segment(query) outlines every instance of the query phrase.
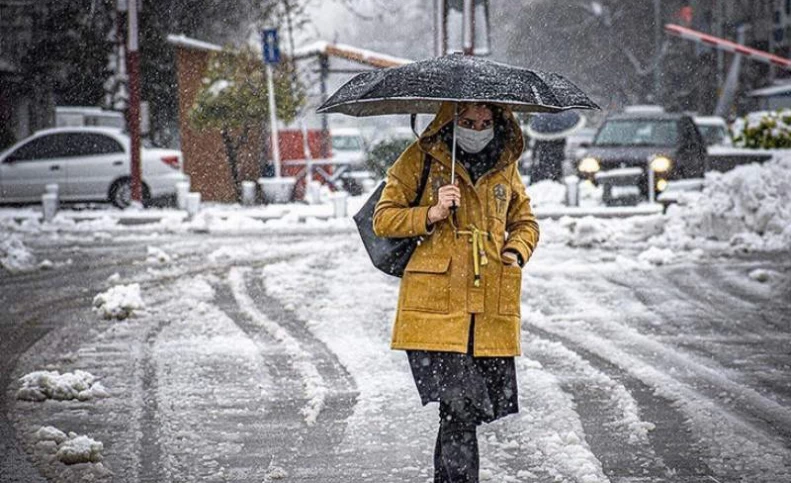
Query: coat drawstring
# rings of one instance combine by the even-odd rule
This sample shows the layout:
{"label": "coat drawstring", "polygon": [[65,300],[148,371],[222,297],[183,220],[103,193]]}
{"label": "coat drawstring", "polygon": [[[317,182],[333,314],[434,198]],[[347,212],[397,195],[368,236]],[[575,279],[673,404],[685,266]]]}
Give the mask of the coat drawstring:
{"label": "coat drawstring", "polygon": [[461,235],[470,236],[469,242],[472,244],[472,248],[474,275],[474,287],[480,287],[481,281],[481,266],[484,266],[488,264],[488,258],[486,255],[484,243],[485,239],[491,239],[491,232],[481,230],[471,224],[469,226],[469,230],[455,230],[456,236]]}

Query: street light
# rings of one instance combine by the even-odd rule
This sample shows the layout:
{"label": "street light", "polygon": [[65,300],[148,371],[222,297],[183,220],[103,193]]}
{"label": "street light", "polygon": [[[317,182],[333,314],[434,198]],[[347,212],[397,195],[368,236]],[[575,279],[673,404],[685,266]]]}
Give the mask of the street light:
{"label": "street light", "polygon": [[[462,52],[468,55],[476,55],[485,56],[491,54],[490,43],[489,0],[437,0],[437,25],[438,31],[437,45],[443,44],[448,52]],[[444,14],[444,19],[440,17]]]}

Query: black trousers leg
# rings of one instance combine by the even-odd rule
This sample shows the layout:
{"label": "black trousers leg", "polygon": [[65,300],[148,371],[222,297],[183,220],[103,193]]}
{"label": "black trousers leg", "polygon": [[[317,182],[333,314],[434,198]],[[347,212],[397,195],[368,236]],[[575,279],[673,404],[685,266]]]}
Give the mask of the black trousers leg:
{"label": "black trousers leg", "polygon": [[479,483],[479,455],[477,439],[477,419],[469,404],[465,401],[459,404],[452,404],[440,403],[440,425],[435,453],[435,483]]}

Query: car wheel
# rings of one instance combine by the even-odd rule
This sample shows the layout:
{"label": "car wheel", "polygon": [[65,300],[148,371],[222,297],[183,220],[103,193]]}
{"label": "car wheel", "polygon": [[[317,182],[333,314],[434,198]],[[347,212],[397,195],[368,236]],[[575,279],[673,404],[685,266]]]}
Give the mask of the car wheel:
{"label": "car wheel", "polygon": [[[126,178],[115,181],[109,191],[109,201],[115,206],[119,208],[127,208],[131,203],[131,179]],[[142,188],[143,194],[143,205],[148,206],[150,199],[150,193],[148,188],[144,182]]]}

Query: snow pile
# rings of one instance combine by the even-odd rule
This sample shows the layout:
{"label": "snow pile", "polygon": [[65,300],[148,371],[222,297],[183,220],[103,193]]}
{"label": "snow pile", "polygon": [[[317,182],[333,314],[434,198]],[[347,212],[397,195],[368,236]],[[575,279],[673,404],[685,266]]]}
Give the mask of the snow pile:
{"label": "snow pile", "polygon": [[38,268],[38,263],[36,258],[25,245],[17,234],[5,235],[0,233],[0,265],[8,271],[12,273],[18,273],[32,271]]}
{"label": "snow pile", "polygon": [[138,283],[127,285],[117,285],[95,296],[93,301],[94,311],[100,314],[106,319],[112,319],[123,320],[133,315],[137,311],[144,309],[145,305],[141,297],[140,286]]}
{"label": "snow pile", "polygon": [[603,189],[601,185],[597,186],[588,180],[578,183],[579,194],[578,192],[580,206],[598,206],[602,205]]}
{"label": "snow pile", "polygon": [[78,435],[72,431],[67,436],[63,431],[51,426],[43,426],[35,434],[37,441],[37,448],[55,453],[57,459],[67,465],[82,463],[99,463],[102,459],[103,444],[85,435]]}
{"label": "snow pile", "polygon": [[538,207],[564,205],[566,196],[566,188],[564,184],[550,180],[543,180],[531,185],[526,189],[531,199],[531,205],[533,208]]}
{"label": "snow pile", "polygon": [[155,263],[164,264],[172,262],[172,257],[163,250],[157,247],[151,246],[147,246],[147,254],[146,263]]}
{"label": "snow pile", "polygon": [[17,391],[17,399],[32,401],[43,401],[48,399],[63,400],[70,400],[74,399],[85,401],[97,398],[106,398],[110,395],[95,376],[85,371],[78,370],[72,373],[60,374],[56,371],[37,371],[26,375],[19,379],[22,387]]}
{"label": "snow pile", "polygon": [[38,448],[55,452],[58,460],[66,464],[91,463],[99,463],[102,459],[103,444],[85,435],[78,435],[71,431],[68,436],[63,431],[51,426],[46,426],[41,428],[36,432],[37,446]]}
{"label": "snow pile", "polygon": [[183,224],[188,230],[196,232],[236,232],[260,229],[264,227],[264,221],[239,213],[229,212],[220,214],[205,210],[198,214],[191,220]]}
{"label": "snow pile", "polygon": [[666,265],[672,262],[675,258],[674,252],[670,249],[651,246],[650,248],[642,252],[638,257],[639,261],[648,263],[652,265]]}
{"label": "snow pile", "polygon": [[726,173],[711,172],[706,174],[704,190],[700,193],[686,193],[680,197],[678,204],[668,207],[667,224],[663,238],[669,246],[685,246],[694,245],[697,238],[728,242],[736,248],[748,250],[781,250],[791,248],[791,153],[785,154],[765,163],[740,166]]}

